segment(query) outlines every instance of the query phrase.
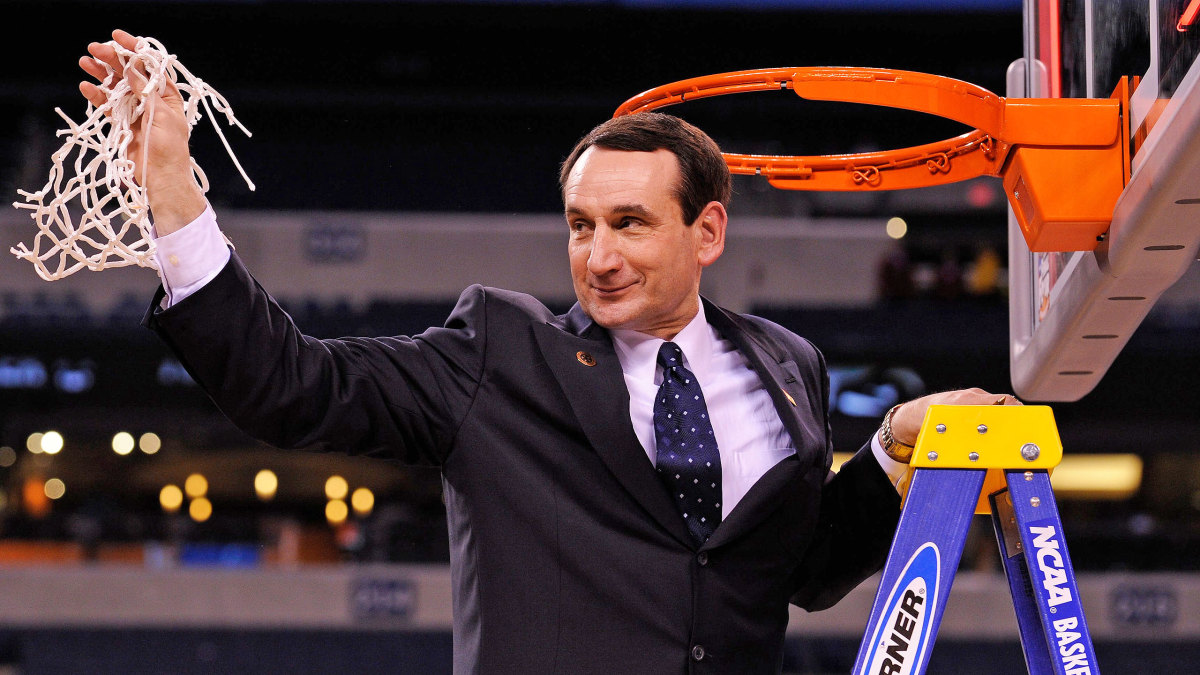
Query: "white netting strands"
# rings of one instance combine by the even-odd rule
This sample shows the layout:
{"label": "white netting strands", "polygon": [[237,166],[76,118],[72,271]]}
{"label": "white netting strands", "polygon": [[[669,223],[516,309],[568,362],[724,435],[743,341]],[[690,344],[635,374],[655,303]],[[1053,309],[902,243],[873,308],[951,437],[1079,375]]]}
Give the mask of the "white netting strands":
{"label": "white netting strands", "polygon": [[[170,81],[179,89],[189,129],[195,126],[204,108],[233,162],[252,191],[254,187],[231,150],[215,118],[214,109],[249,136],[223,97],[181,65],[156,39],[140,37],[135,52],[109,41],[124,68],[139,66],[148,80],[139,96],[124,78],[111,77],[112,69],[105,65],[111,76],[98,85],[108,99],[100,108],[88,103],[86,119],[78,125],[59,109],[54,109],[69,127],[58,131],[66,140],[54,154],[47,184],[38,192],[17,191],[25,201],[13,203],[18,209],[29,209],[38,229],[31,247],[21,243],[9,250],[18,257],[34,264],[39,277],[52,282],[82,269],[96,270],[133,265],[159,269],[154,259],[154,246],[145,189],[135,181],[135,161],[128,154],[134,127],[142,117],[146,129],[152,126],[156,97],[147,94],[165,92]],[[208,192],[208,182],[203,170],[192,160],[192,171],[202,190]],[[141,166],[146,166],[148,143],[142,146]]]}

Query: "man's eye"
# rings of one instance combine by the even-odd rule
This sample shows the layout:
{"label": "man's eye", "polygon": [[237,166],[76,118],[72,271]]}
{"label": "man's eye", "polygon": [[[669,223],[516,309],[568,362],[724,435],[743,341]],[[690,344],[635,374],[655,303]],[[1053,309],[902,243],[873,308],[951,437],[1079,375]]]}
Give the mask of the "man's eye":
{"label": "man's eye", "polygon": [[630,227],[639,224],[639,220],[632,218],[625,218],[620,221],[619,226],[620,228]]}

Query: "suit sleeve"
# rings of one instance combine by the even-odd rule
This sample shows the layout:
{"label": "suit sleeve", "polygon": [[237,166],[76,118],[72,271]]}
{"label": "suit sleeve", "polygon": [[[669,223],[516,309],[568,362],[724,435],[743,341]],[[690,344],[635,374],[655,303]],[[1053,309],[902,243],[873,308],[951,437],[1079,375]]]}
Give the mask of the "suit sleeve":
{"label": "suit sleeve", "polygon": [[280,448],[303,448],[380,457],[405,462],[437,465],[446,459],[457,430],[477,390],[482,374],[485,349],[486,292],[478,285],[465,291],[444,327],[433,328],[415,337],[316,339],[302,334],[287,314],[252,277],[235,253],[219,274],[203,288],[167,310],[160,309],[161,289],[144,323],[161,336],[195,380],[237,426],[258,439]]}
{"label": "suit sleeve", "polygon": [[[831,607],[866,578],[880,569],[886,560],[899,518],[900,500],[898,493],[876,459],[868,442],[835,473],[827,471],[821,491],[818,517],[813,539],[798,569],[798,587],[790,600],[810,612]],[[827,444],[826,465],[828,469],[833,449],[829,417],[829,379],[824,360],[817,352],[821,380]]]}

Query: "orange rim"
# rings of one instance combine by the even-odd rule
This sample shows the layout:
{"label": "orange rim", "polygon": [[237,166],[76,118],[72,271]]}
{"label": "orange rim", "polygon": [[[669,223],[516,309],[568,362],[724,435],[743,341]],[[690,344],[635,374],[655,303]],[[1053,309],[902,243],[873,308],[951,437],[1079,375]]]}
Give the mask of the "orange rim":
{"label": "orange rim", "polygon": [[[1035,143],[1041,145],[1103,145],[1111,143],[1118,128],[1112,124],[1114,101],[1051,101],[1040,99],[1019,99],[1008,102],[984,88],[952,78],[908,71],[868,68],[832,67],[796,67],[738,71],[692,78],[657,87],[630,98],[615,111],[614,117],[645,112],[698,99],[740,93],[790,90],[805,99],[850,102],[898,108],[942,116],[972,127],[976,130],[940,142],[878,152],[820,156],[724,154],[732,173],[766,176],[774,186],[790,189],[829,190],[902,189],[955,182],[983,175],[999,176],[1011,145],[1018,143]],[[1062,139],[1063,128],[1069,129],[1070,139]]]}

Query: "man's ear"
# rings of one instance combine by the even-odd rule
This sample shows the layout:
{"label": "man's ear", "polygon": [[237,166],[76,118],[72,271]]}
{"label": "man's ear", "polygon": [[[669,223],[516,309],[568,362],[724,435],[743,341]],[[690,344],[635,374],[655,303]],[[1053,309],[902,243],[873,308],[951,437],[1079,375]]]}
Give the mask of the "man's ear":
{"label": "man's ear", "polygon": [[696,235],[699,239],[698,260],[702,268],[711,265],[719,258],[724,249],[726,228],[728,220],[727,210],[720,202],[712,201],[707,204],[701,212],[693,225],[697,229]]}

